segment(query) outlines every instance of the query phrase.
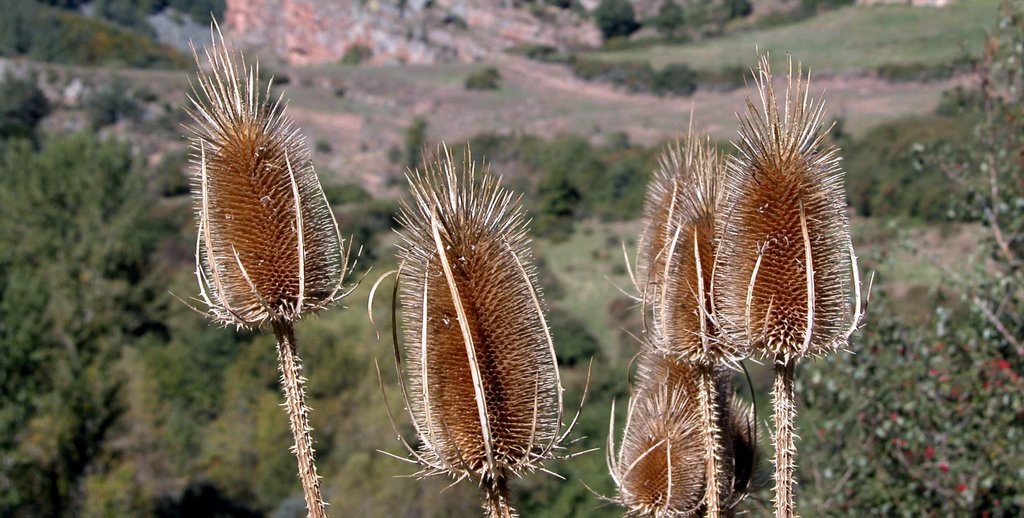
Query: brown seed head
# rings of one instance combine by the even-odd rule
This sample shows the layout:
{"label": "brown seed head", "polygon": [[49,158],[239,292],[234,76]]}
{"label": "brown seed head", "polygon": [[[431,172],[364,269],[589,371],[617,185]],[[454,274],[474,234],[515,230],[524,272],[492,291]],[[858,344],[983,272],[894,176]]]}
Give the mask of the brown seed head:
{"label": "brown seed head", "polygon": [[643,225],[640,239],[637,270],[638,290],[645,295],[645,301],[649,306],[660,300],[663,290],[669,246],[676,231],[680,217],[680,192],[682,179],[690,174],[694,165],[696,148],[691,145],[693,139],[691,133],[687,139],[687,146],[682,146],[677,142],[667,146],[661,155],[647,187],[643,210]]}
{"label": "brown seed head", "polygon": [[719,339],[714,314],[712,290],[717,251],[716,228],[722,198],[721,175],[722,163],[718,152],[708,139],[698,137],[691,131],[683,143],[677,142],[665,147],[649,186],[645,202],[644,225],[639,256],[638,277],[645,304],[650,310],[655,332],[665,337],[665,341],[674,352],[689,361],[711,365],[721,362],[736,362],[747,352],[732,342]]}
{"label": "brown seed head", "polygon": [[[221,36],[218,46],[205,52],[207,70],[198,73],[190,99],[193,164],[192,187],[198,229],[196,273],[202,296],[211,316],[219,322],[249,328],[258,327],[271,319],[296,320],[306,311],[316,311],[335,300],[346,271],[347,256],[334,218],[314,170],[304,139],[286,116],[280,101],[273,102],[258,90],[257,68],[247,68],[240,54],[236,60]],[[197,53],[195,62],[202,67]]]}
{"label": "brown seed head", "polygon": [[779,363],[809,355],[820,355],[844,346],[855,325],[849,298],[852,250],[838,150],[823,143],[826,132],[822,125],[824,102],[808,98],[809,80],[790,66],[783,106],[779,106],[766,54],[754,76],[761,103],[760,109],[747,97],[748,114],[740,118],[741,128],[737,156],[728,161],[725,186],[728,195],[720,222],[721,248],[715,283],[720,325],[736,343],[747,344]]}
{"label": "brown seed head", "polygon": [[758,443],[760,436],[755,413],[751,404],[734,395],[731,398],[729,413],[729,428],[731,439],[730,447],[734,461],[734,468],[733,490],[738,496],[748,491],[759,463],[762,452]]}
{"label": "brown seed head", "polygon": [[411,202],[403,202],[398,220],[407,229],[401,251],[400,293],[403,316],[405,367],[409,383],[409,406],[422,446],[417,458],[425,465],[424,474],[447,474],[455,478],[481,480],[486,485],[533,468],[550,456],[560,440],[561,392],[558,369],[532,261],[523,210],[517,198],[486,170],[478,176],[469,155],[458,165],[446,149],[436,159],[425,164],[425,171],[410,173]]}
{"label": "brown seed head", "polygon": [[657,349],[649,348],[638,359],[636,391],[630,402],[621,446],[616,455],[613,444],[609,444],[609,468],[618,489],[618,500],[631,515],[650,516],[694,516],[699,513],[704,492],[704,450],[698,425],[698,379],[695,367]]}

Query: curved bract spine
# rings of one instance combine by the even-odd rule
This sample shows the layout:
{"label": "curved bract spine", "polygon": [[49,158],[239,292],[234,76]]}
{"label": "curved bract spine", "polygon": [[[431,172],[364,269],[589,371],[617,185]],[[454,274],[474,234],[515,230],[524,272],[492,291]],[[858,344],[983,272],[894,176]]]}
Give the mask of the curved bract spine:
{"label": "curved bract spine", "polygon": [[529,246],[525,216],[517,198],[486,170],[478,174],[469,154],[458,164],[446,148],[421,171],[409,173],[411,201],[403,201],[398,219],[405,230],[399,258],[402,264],[399,285],[403,322],[405,379],[409,385],[407,405],[418,431],[421,446],[415,456],[424,467],[422,476],[440,474],[479,482],[489,494],[484,506],[490,516],[511,515],[506,480],[538,468],[559,448],[562,413],[562,391],[557,364]]}

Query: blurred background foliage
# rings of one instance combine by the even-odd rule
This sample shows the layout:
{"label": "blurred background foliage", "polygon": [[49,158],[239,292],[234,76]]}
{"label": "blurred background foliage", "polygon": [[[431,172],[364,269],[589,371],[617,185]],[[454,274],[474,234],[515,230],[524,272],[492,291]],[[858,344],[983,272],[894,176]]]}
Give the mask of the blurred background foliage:
{"label": "blurred background foliage", "polygon": [[[126,74],[83,85],[81,99],[71,104],[53,91],[53,67],[0,74],[0,429],[0,516],[302,516],[304,512],[278,387],[272,338],[211,327],[182,302],[196,291],[192,269],[194,233],[186,172],[189,159],[180,146],[145,154],[151,141],[180,141],[180,109]],[[1003,1],[982,55],[973,65],[981,81],[950,89],[932,114],[891,120],[853,136],[838,117],[830,138],[844,149],[849,200],[863,268],[878,271],[867,326],[854,340],[853,352],[806,364],[797,380],[800,397],[800,508],[806,516],[1019,516],[1024,513],[1024,291],[1024,92],[1024,6]],[[643,192],[661,145],[635,145],[624,132],[596,139],[570,134],[551,136],[487,133],[450,145],[459,157],[467,145],[524,195],[567,393],[566,413],[574,415],[590,372],[587,398],[569,452],[604,447],[613,398],[621,415],[628,393],[627,368],[643,325],[632,302],[613,288],[628,284],[621,244],[634,251]],[[378,340],[365,315],[369,282],[393,266],[396,202],[353,182],[324,184],[344,232],[363,248],[354,280],[369,275],[344,305],[298,325],[324,487],[335,514],[351,516],[473,516],[479,512],[474,486],[406,478],[417,470],[376,451],[402,453],[386,414],[375,362],[400,431],[410,437],[389,355],[390,286],[386,282],[373,303],[383,338]],[[81,14],[84,2],[28,2],[0,1],[0,55],[80,65],[182,67],[182,53],[148,38],[146,17],[169,8],[200,19],[223,14],[223,2],[90,2],[91,16]],[[613,494],[601,451],[549,465],[568,481],[537,473],[512,487],[523,516],[618,516],[620,511],[590,493]],[[413,117],[391,159],[396,170],[415,165],[436,146],[428,121]],[[959,232],[974,235],[966,259],[951,264],[940,252]],[[682,37],[687,17],[665,7],[656,25],[664,35]],[[761,418],[767,417],[764,373],[750,365]],[[760,489],[744,505],[757,515],[770,497],[762,474]],[[939,245],[925,248],[915,236],[936,234]],[[829,8],[828,2],[805,2],[808,13]],[[678,67],[679,83],[701,81]],[[620,6],[610,6],[602,16],[626,16]],[[65,120],[80,120],[79,131],[65,131]],[[730,13],[744,13],[743,2],[729,2]],[[910,256],[926,261],[930,269],[909,265]],[[609,30],[637,29],[619,20]],[[328,140],[316,152],[332,153]]]}

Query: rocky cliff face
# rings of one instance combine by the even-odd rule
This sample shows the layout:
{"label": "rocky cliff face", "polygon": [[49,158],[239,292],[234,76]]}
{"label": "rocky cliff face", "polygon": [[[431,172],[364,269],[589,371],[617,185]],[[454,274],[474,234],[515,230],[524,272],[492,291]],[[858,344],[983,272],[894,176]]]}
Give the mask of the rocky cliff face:
{"label": "rocky cliff face", "polygon": [[528,4],[515,0],[227,0],[225,24],[241,42],[271,51],[292,64],[302,65],[338,62],[354,47],[370,49],[369,61],[426,64],[448,61],[475,61],[512,46],[534,44],[568,47],[594,46],[600,44],[600,34],[592,24],[568,10],[559,9],[540,3]]}

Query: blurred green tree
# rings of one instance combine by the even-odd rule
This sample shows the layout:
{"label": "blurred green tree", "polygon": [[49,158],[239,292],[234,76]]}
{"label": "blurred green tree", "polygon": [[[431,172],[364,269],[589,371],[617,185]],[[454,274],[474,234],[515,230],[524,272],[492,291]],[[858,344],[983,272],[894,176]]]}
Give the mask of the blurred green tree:
{"label": "blurred green tree", "polygon": [[123,380],[114,366],[125,344],[146,333],[153,323],[146,304],[153,286],[146,286],[150,272],[149,258],[158,237],[155,225],[146,225],[146,201],[129,147],[84,134],[50,140],[39,152],[24,142],[10,144],[0,162],[0,283],[0,340],[5,350],[0,359],[0,487],[8,488],[0,494],[0,516],[53,516],[76,513],[81,499],[81,483],[123,410],[119,396]]}
{"label": "blurred green tree", "polygon": [[605,38],[628,37],[639,29],[640,25],[637,21],[633,5],[627,0],[601,0],[593,13],[594,19]]}
{"label": "blurred green tree", "polygon": [[36,125],[49,113],[50,106],[44,94],[37,84],[35,76],[21,78],[8,71],[0,82],[0,90],[3,94],[0,98],[0,139],[7,139],[13,137],[34,138]]}
{"label": "blurred green tree", "polygon": [[684,10],[674,0],[667,0],[660,7],[657,15],[650,20],[650,24],[660,33],[664,36],[673,36],[686,22]]}

